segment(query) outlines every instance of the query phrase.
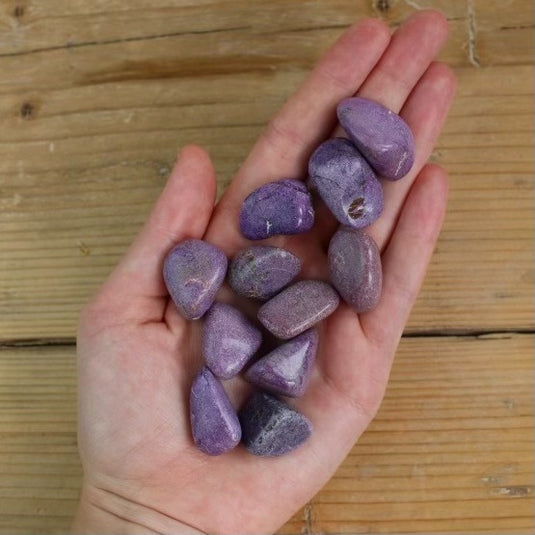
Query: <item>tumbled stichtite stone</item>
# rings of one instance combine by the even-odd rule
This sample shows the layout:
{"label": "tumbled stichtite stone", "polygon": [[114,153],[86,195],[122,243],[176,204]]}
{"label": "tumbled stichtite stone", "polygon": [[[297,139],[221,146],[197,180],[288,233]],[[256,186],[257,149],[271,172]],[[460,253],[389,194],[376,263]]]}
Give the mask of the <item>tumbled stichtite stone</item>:
{"label": "tumbled stichtite stone", "polygon": [[335,290],[327,283],[316,280],[304,280],[290,286],[265,303],[258,311],[258,319],[269,331],[279,338],[284,339],[292,338],[308,329],[331,314],[337,307],[339,303],[339,297]]}
{"label": "tumbled stichtite stone", "polygon": [[357,228],[361,228],[369,225],[377,219],[383,210],[383,191],[380,183],[364,158],[351,142],[343,138],[335,138],[326,141],[319,146],[313,154],[309,162],[309,173],[311,182],[318,192],[329,209],[340,223]]}
{"label": "tumbled stichtite stone", "polygon": [[216,295],[224,280],[227,268],[227,260],[223,252],[213,245],[198,239],[189,239],[175,246],[168,254],[164,262],[163,272],[164,280],[171,297],[182,316],[189,320],[198,319],[210,308]]}
{"label": "tumbled stichtite stone", "polygon": [[273,393],[293,397],[297,397],[303,395],[310,379],[318,345],[318,334],[316,329],[310,329],[280,346],[253,364],[245,374],[245,379],[256,386]]}
{"label": "tumbled stichtite stone", "polygon": [[264,300],[270,298],[293,280],[298,274],[301,268],[300,260],[290,252],[278,247],[258,245],[251,245],[237,254],[230,263],[228,279],[231,287],[238,294],[246,297]]}
{"label": "tumbled stichtite stone", "polygon": [[203,337],[202,344],[205,363],[215,375],[221,378],[228,379],[238,374],[260,346],[262,339],[261,331],[256,328],[244,314],[236,308],[228,304],[215,302],[205,315],[203,330]]}
{"label": "tumbled stichtite stone", "polygon": [[242,440],[246,448],[252,453],[259,456],[280,456],[295,449],[308,439],[312,431],[312,424],[306,417],[276,398],[264,392],[254,392],[239,414],[242,430]]}
{"label": "tumbled stichtite stone", "polygon": [[208,368],[204,367],[193,381],[190,396],[190,421],[194,442],[202,451],[210,455],[218,455],[230,450],[239,443],[241,436],[241,427],[236,413],[228,397],[219,381]]}
{"label": "tumbled stichtite stone", "polygon": [[331,282],[343,299],[359,313],[366,312],[374,308],[380,299],[382,284],[382,271],[380,253],[378,247],[372,238],[362,231],[345,227],[338,230],[331,239],[328,252],[328,260]]}
{"label": "tumbled stichtite stone", "polygon": [[377,102],[360,97],[351,97],[343,100],[338,105],[337,112],[339,121],[351,140],[363,155],[374,170],[383,177],[392,180],[398,180],[409,172],[414,162],[414,138],[410,127],[400,116]]}
{"label": "tumbled stichtite stone", "polygon": [[240,215],[240,228],[243,235],[248,239],[259,240],[280,234],[288,235],[306,232],[314,225],[314,212],[311,196],[303,182],[292,179],[283,179],[265,184],[252,192],[244,201]]}

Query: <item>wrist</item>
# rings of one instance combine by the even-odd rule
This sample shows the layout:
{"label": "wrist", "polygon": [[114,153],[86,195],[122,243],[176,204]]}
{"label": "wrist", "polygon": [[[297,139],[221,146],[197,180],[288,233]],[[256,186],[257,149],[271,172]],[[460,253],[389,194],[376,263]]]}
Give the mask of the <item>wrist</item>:
{"label": "wrist", "polygon": [[154,535],[181,534],[188,535],[198,535],[204,533],[189,525],[179,521],[165,514],[104,489],[84,484],[82,490],[79,503],[72,523],[71,532],[77,535],[117,534],[126,535]]}

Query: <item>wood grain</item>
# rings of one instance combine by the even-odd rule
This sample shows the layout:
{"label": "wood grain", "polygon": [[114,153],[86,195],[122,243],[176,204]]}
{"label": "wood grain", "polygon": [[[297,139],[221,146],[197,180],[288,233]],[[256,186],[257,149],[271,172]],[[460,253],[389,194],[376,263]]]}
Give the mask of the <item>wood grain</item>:
{"label": "wood grain", "polygon": [[[47,17],[37,4],[28,4],[16,25],[11,19],[17,3],[6,7],[7,35],[19,37],[2,41],[0,99],[0,207],[0,340],[73,337],[78,311],[128,246],[162,187],[178,147],[191,141],[207,146],[213,156],[222,192],[269,118],[304,77],[309,68],[346,25],[359,16],[374,14],[371,2],[333,2],[298,2],[263,4],[256,19],[251,10],[260,4],[251,2],[177,4],[173,9],[141,2],[127,10],[121,1],[87,11],[80,5],[60,1]],[[463,332],[471,329],[476,315],[478,330],[532,329],[530,288],[533,275],[531,252],[533,237],[532,153],[533,71],[525,56],[503,46],[503,56],[489,46],[512,36],[516,46],[531,53],[531,37],[525,33],[526,21],[533,21],[528,1],[477,5],[479,69],[470,64],[465,49],[468,36],[466,6],[461,2],[434,2],[452,18],[453,35],[443,57],[455,66],[461,83],[452,114],[432,159],[451,171],[452,189],[448,220],[421,297],[407,331]],[[379,13],[395,26],[411,10],[409,2],[391,2],[391,9]],[[162,38],[150,39],[141,29],[154,32]],[[71,45],[66,35],[79,34]],[[494,35],[485,45],[485,31]],[[199,27],[186,31],[194,19]],[[283,8],[283,24],[276,23]]]}
{"label": "wood grain", "polygon": [[162,187],[179,146],[193,142],[207,146],[214,160],[221,194],[272,114],[296,88],[319,57],[346,27],[361,16],[379,16],[394,28],[410,13],[426,7],[440,8],[450,21],[451,37],[440,58],[454,67],[459,80],[458,95],[432,159],[448,168],[451,180],[449,213],[424,286],[405,333],[382,410],[328,485],[280,531],[284,533],[533,533],[533,237],[534,13],[530,0],[174,0],[48,0],[6,0],[0,3],[0,348],[0,533],[54,533],[67,530],[79,493],[81,469],[76,448],[74,334],[79,309],[128,247]]}
{"label": "wood grain", "polygon": [[[533,392],[532,371],[533,335],[503,335],[499,337],[456,337],[406,338],[402,340],[385,399],[377,417],[326,487],[282,529],[280,533],[367,533],[410,532],[533,533]],[[53,533],[67,529],[77,501],[81,477],[81,471],[76,450],[75,363],[73,347],[34,347],[0,349],[0,533]]]}

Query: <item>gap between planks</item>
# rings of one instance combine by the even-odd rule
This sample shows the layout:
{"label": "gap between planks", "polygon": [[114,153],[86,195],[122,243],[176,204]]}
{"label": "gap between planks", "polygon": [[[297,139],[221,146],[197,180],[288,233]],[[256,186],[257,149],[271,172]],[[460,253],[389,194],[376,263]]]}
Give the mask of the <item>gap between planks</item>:
{"label": "gap between planks", "polygon": [[[408,339],[419,338],[436,338],[449,337],[462,338],[487,339],[504,339],[511,338],[518,335],[531,335],[535,334],[535,329],[527,329],[483,330],[451,330],[447,331],[433,330],[418,332],[408,332],[403,334],[402,338]],[[12,339],[0,340],[0,349],[5,348],[31,347],[76,346],[76,337],[70,337],[54,338],[45,338]]]}

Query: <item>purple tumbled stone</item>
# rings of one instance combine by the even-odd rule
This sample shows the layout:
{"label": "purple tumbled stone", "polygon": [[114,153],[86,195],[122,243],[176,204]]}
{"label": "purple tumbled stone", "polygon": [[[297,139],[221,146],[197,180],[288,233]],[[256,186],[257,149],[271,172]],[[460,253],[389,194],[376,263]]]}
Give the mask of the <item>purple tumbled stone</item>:
{"label": "purple tumbled stone", "polygon": [[253,364],[245,374],[245,379],[255,385],[272,393],[293,397],[297,397],[303,395],[310,379],[318,345],[318,332],[314,329],[310,329],[280,346]]}
{"label": "purple tumbled stone", "polygon": [[357,228],[361,228],[369,225],[377,219],[383,210],[383,191],[380,183],[364,158],[351,142],[343,138],[335,138],[326,141],[319,146],[313,154],[309,162],[309,172],[311,183],[315,187],[325,203],[339,222]]}
{"label": "purple tumbled stone", "polygon": [[258,311],[258,319],[269,331],[279,338],[284,339],[293,338],[327,317],[336,309],[339,303],[339,297],[335,290],[327,283],[315,280],[304,280],[290,286],[265,303]]}
{"label": "purple tumbled stone", "polygon": [[221,384],[208,368],[204,367],[193,381],[190,396],[190,421],[194,442],[202,451],[210,455],[219,455],[234,448],[239,442],[241,438],[241,426],[235,410]]}
{"label": "purple tumbled stone", "polygon": [[210,308],[216,295],[224,280],[227,268],[227,260],[223,252],[213,245],[198,239],[189,239],[175,246],[168,254],[164,262],[163,272],[164,280],[171,297],[182,316],[189,320],[198,319]]}
{"label": "purple tumbled stone", "polygon": [[331,282],[343,299],[359,313],[366,312],[374,308],[380,299],[382,284],[382,272],[380,252],[374,240],[362,231],[346,228],[338,229],[331,239],[328,252],[328,260]]}
{"label": "purple tumbled stone", "polygon": [[228,279],[230,285],[237,294],[250,298],[265,300],[270,298],[293,280],[298,274],[301,268],[300,260],[290,252],[278,247],[258,245],[251,245],[237,254],[230,263]]}
{"label": "purple tumbled stone", "polygon": [[265,184],[252,192],[244,201],[240,215],[240,228],[243,235],[248,239],[259,240],[280,234],[288,235],[306,232],[314,225],[314,212],[311,196],[303,182],[292,179],[283,179]]}
{"label": "purple tumbled stone", "polygon": [[242,440],[246,448],[252,453],[259,456],[280,456],[295,449],[307,440],[312,431],[312,424],[306,417],[276,398],[264,392],[255,392],[248,400],[239,414],[242,430]]}
{"label": "purple tumbled stone", "polygon": [[409,172],[414,162],[414,138],[411,130],[407,123],[397,114],[375,101],[359,97],[353,97],[342,100],[339,104],[337,110],[339,121],[351,140],[365,157],[372,168],[382,177],[392,180],[398,180]]}
{"label": "purple tumbled stone", "polygon": [[243,313],[233,306],[223,303],[214,303],[205,316],[202,343],[204,360],[206,364],[215,375],[221,378],[228,379],[238,374],[260,346],[262,339],[261,331],[255,327]]}

